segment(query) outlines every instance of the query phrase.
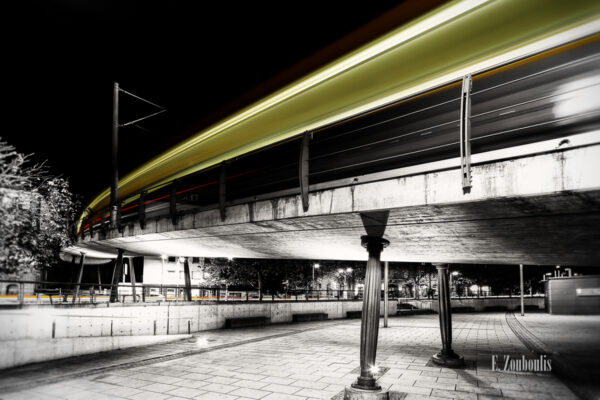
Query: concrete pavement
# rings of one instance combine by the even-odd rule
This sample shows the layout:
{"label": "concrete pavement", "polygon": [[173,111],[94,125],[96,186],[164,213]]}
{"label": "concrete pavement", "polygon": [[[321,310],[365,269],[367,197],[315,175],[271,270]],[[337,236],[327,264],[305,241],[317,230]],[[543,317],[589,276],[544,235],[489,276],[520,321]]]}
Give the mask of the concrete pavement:
{"label": "concrete pavement", "polygon": [[527,313],[523,318],[516,312],[515,317],[520,325],[525,329],[525,335],[524,342],[531,350],[548,354],[552,357],[556,373],[571,389],[581,397],[587,399],[600,399],[600,383],[597,378],[600,370],[600,315],[552,315],[544,313]]}
{"label": "concrete pavement", "polygon": [[[75,358],[63,363],[70,373],[62,374],[60,367],[53,370],[51,378],[44,380],[40,368],[4,371],[0,380],[0,399],[98,399],[121,398],[133,400],[170,399],[276,399],[287,400],[340,398],[340,392],[357,377],[360,320],[337,320],[300,324],[278,325],[256,329],[207,331],[195,334],[194,339],[139,349],[135,357],[125,355],[120,361],[118,353],[112,352],[81,363]],[[575,395],[557,378],[547,373],[522,373],[491,371],[491,356],[495,354],[532,357],[530,352],[509,327],[504,313],[462,314],[454,316],[454,349],[468,361],[466,369],[454,370],[432,366],[429,357],[441,348],[437,314],[390,318],[390,328],[381,328],[377,363],[386,369],[378,382],[383,387],[405,394],[404,399],[484,399],[505,398],[528,399],[576,399]]]}

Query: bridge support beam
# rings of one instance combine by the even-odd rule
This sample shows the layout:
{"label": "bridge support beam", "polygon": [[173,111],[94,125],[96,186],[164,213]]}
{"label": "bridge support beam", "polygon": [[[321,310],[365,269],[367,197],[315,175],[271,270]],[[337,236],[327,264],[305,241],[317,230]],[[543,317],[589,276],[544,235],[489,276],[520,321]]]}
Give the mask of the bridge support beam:
{"label": "bridge support beam", "polygon": [[390,242],[378,236],[367,236],[361,236],[363,246],[368,252],[363,301],[361,328],[360,357],[360,375],[355,382],[351,386],[355,389],[373,391],[380,391],[381,387],[377,385],[374,377],[378,336],[380,307],[381,269],[380,255],[382,251]]}
{"label": "bridge support beam", "polygon": [[137,302],[136,291],[136,278],[135,271],[133,263],[133,259],[131,256],[128,261],[128,266],[129,268],[132,291],[133,303]]}
{"label": "bridge support beam", "polygon": [[123,270],[123,256],[124,250],[118,248],[118,255],[114,267],[113,272],[110,298],[110,302],[118,302],[118,284],[122,278]]}
{"label": "bridge support beam", "polygon": [[184,263],[184,267],[185,289],[185,293],[186,301],[192,301],[191,279],[190,272],[189,262],[189,258],[185,257]]}
{"label": "bridge support beam", "polygon": [[85,252],[84,254],[82,251],[79,265],[79,269],[77,277],[77,283],[75,287],[75,290],[73,294],[72,303],[75,303],[80,294],[80,288],[82,280],[84,268],[85,256]]}
{"label": "bridge support beam", "polygon": [[452,368],[464,366],[464,361],[463,357],[456,354],[452,349],[452,329],[451,310],[449,280],[449,270],[447,264],[435,264],[438,274],[438,290],[439,312],[440,329],[441,333],[442,348],[439,353],[432,356],[432,361],[436,364]]}

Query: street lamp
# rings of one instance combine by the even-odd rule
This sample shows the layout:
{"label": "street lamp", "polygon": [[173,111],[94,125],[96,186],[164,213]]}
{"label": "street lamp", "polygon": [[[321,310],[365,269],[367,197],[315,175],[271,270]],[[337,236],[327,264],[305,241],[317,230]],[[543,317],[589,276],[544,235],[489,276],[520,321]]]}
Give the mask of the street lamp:
{"label": "street lamp", "polygon": [[314,290],[315,282],[315,269],[319,269],[320,268],[320,264],[318,263],[314,263],[312,267],[312,282],[313,288]]}
{"label": "street lamp", "polygon": [[[452,290],[453,284],[453,277],[456,278],[456,277],[461,274],[457,271],[453,271],[450,275],[450,279],[449,284],[451,290]],[[454,284],[454,292],[456,295],[456,288]]]}
{"label": "street lamp", "polygon": [[344,299],[347,299],[347,274],[352,272],[354,270],[353,269],[349,267],[344,270],[343,268],[339,268],[338,271],[339,274],[344,277],[343,285],[344,289],[343,296]]}

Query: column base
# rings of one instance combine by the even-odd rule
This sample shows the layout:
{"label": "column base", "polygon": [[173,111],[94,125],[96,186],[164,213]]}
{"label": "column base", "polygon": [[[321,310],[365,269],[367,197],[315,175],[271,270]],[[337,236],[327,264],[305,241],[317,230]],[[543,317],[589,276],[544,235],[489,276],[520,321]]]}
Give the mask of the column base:
{"label": "column base", "polygon": [[389,391],[382,391],[380,387],[376,390],[371,389],[367,390],[356,388],[354,384],[350,387],[346,387],[344,394],[344,400],[389,400]]}
{"label": "column base", "polygon": [[441,351],[438,353],[432,356],[431,360],[436,364],[442,366],[450,368],[457,368],[465,366],[464,357],[457,355],[454,351],[450,350],[449,352],[445,352]]}
{"label": "column base", "polygon": [[358,376],[356,382],[352,384],[351,383],[351,387],[357,389],[367,391],[377,391],[382,390],[380,386],[376,384],[376,380],[372,377],[366,377]]}

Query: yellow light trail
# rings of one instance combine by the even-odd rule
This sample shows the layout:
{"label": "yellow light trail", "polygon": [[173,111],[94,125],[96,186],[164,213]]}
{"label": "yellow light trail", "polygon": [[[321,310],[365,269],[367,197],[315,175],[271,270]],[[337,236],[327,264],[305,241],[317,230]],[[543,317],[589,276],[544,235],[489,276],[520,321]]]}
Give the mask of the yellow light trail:
{"label": "yellow light trail", "polygon": [[[552,0],[457,0],[438,8],[341,58],[197,134],[143,165],[119,181],[119,194],[123,198],[150,186],[158,185],[217,164],[228,159],[340,120],[407,97],[460,78],[464,75],[477,72],[598,32],[600,28],[600,1],[580,0],[575,3]],[[108,188],[95,198],[87,207],[96,210],[108,204],[109,192]]]}

